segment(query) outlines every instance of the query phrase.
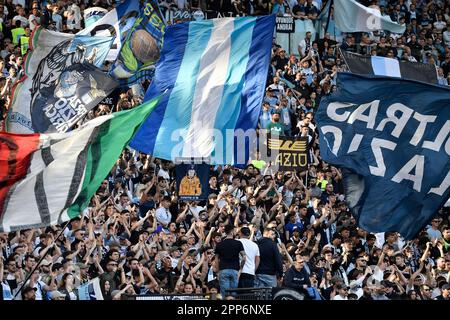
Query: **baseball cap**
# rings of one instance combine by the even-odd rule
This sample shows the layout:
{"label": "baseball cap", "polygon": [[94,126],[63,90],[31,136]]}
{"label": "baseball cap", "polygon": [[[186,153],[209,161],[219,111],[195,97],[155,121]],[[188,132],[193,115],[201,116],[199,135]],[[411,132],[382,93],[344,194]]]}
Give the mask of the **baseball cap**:
{"label": "baseball cap", "polygon": [[442,290],[450,290],[450,284],[446,283],[448,284],[445,284],[442,286]]}
{"label": "baseball cap", "polygon": [[351,288],[343,283],[341,283],[337,285],[337,288],[338,290],[343,289],[347,289]]}
{"label": "baseball cap", "polygon": [[45,259],[41,261],[40,265],[43,266],[49,266],[53,263],[52,262]]}
{"label": "baseball cap", "polygon": [[124,232],[119,235],[119,239],[124,240],[124,239],[128,239],[129,237],[127,233],[125,232]]}

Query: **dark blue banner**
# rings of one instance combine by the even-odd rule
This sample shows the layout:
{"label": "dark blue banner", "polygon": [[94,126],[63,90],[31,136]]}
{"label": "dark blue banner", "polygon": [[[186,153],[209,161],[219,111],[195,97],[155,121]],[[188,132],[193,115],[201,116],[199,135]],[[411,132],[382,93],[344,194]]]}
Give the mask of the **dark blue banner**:
{"label": "dark blue banner", "polygon": [[372,77],[341,73],[337,80],[338,91],[322,99],[317,115],[320,134],[320,149],[323,160],[346,169],[344,173],[347,200],[360,226],[371,232],[399,231],[407,240],[413,238],[428,222],[449,197],[450,189],[450,88],[426,84],[421,82],[384,77]]}
{"label": "dark blue banner", "polygon": [[88,63],[75,63],[62,69],[58,79],[51,83],[47,87],[43,86],[39,88],[39,92],[36,92],[32,101],[32,105],[31,116],[33,129],[37,132],[64,132],[68,131],[92,109],[96,106],[117,87],[117,83],[100,69]]}
{"label": "dark blue banner", "polygon": [[192,201],[205,200],[208,198],[209,188],[209,164],[180,164],[176,166],[176,175],[178,195],[179,200],[184,201]]}

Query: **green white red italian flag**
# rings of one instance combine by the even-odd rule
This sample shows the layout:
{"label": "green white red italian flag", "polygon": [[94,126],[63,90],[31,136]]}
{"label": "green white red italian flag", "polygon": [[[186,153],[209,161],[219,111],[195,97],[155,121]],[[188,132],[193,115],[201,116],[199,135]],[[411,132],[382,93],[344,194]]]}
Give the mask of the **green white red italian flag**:
{"label": "green white red italian flag", "polygon": [[40,227],[62,223],[80,215],[88,205],[92,197],[119,157],[123,149],[132,138],[137,130],[157,104],[158,99],[154,99],[136,108],[96,118],[86,123],[78,129],[67,133],[35,134],[20,134],[0,133],[0,232],[7,232],[24,229]]}

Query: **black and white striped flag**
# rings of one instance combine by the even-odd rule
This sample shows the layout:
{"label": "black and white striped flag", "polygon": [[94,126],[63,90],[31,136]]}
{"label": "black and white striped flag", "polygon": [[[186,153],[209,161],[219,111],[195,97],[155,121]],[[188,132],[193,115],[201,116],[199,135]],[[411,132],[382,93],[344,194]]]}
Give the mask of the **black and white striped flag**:
{"label": "black and white striped flag", "polygon": [[396,77],[436,84],[438,83],[437,76],[436,67],[432,65],[428,64],[400,61],[396,59],[377,56],[365,56],[344,51],[340,51],[350,72],[363,75],[374,75]]}

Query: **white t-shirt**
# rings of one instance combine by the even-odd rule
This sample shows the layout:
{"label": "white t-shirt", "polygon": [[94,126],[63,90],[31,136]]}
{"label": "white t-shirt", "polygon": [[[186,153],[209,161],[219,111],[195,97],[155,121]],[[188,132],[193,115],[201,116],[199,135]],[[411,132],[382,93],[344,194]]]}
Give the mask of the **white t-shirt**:
{"label": "white t-shirt", "polygon": [[301,52],[303,57],[306,53],[306,49],[310,49],[312,45],[312,41],[310,38],[309,42],[306,41],[306,37],[305,39],[301,40],[299,44],[299,47],[301,47]]}
{"label": "white t-shirt", "polygon": [[[293,191],[292,191],[287,188],[285,188],[283,196],[283,200],[287,206],[289,206],[291,205],[294,194]],[[284,186],[282,186],[277,190],[281,193],[283,190]]]}
{"label": "white t-shirt", "polygon": [[[232,195],[236,198],[240,199],[242,197],[243,193],[244,192],[240,189],[239,188],[235,189],[232,193]],[[229,186],[227,191],[230,192],[232,191],[234,187],[231,185]]]}
{"label": "white t-shirt", "polygon": [[31,32],[32,31],[34,30],[36,26],[33,22],[33,20],[36,20],[36,22],[39,26],[41,22],[40,21],[40,17],[34,16],[36,15],[31,14],[29,17],[29,23]]}
{"label": "white t-shirt", "polygon": [[347,297],[343,297],[339,295],[337,295],[331,300],[348,300],[348,298]]}
{"label": "white t-shirt", "polygon": [[24,28],[27,26],[29,26],[29,22],[28,19],[22,16],[18,15],[16,15],[13,19],[13,26],[15,26],[15,22],[18,20],[21,21],[21,27]]}
{"label": "white t-shirt", "polygon": [[248,239],[238,239],[243,245],[246,256],[246,261],[244,266],[242,270],[242,273],[251,274],[251,275],[255,275],[255,257],[260,256],[260,253],[258,245],[252,241]]}
{"label": "white t-shirt", "polygon": [[448,30],[446,31],[444,31],[443,34],[443,38],[445,42],[446,45],[449,45],[450,43],[450,31]]}
{"label": "white t-shirt", "polygon": [[160,177],[160,176],[169,181],[170,181],[170,176],[167,170],[166,172],[164,169],[160,168],[160,170],[158,172],[158,177]]}
{"label": "white t-shirt", "polygon": [[171,214],[169,210],[170,209],[166,209],[163,207],[161,207],[157,209],[155,213],[155,216],[158,222],[163,223],[166,225],[167,225],[170,223],[172,215]]}
{"label": "white t-shirt", "polygon": [[435,21],[437,22],[433,22],[435,23],[433,24],[436,29],[440,30],[440,31],[446,27],[446,22],[442,21]]}
{"label": "white t-shirt", "polygon": [[190,212],[194,217],[197,221],[199,217],[199,212],[205,209],[204,208],[204,207],[199,206],[193,207],[190,206],[189,209],[188,213]]}

